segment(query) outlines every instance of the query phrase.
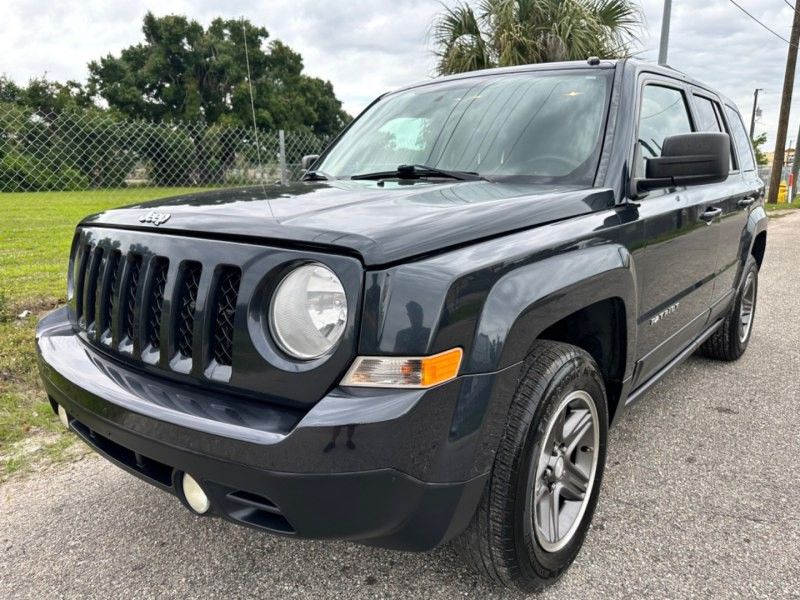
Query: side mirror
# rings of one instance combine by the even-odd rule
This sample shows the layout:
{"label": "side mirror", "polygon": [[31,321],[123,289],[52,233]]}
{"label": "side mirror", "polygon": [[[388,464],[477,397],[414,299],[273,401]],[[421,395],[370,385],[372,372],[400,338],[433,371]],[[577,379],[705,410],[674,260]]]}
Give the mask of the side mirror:
{"label": "side mirror", "polygon": [[309,170],[311,166],[315,163],[319,156],[318,154],[312,154],[308,155],[304,155],[301,160],[301,170],[305,171]]}
{"label": "side mirror", "polygon": [[728,133],[698,132],[671,136],[664,140],[661,157],[646,159],[646,177],[636,181],[636,191],[645,191],[659,188],[697,185],[723,182],[729,174],[730,140]]}

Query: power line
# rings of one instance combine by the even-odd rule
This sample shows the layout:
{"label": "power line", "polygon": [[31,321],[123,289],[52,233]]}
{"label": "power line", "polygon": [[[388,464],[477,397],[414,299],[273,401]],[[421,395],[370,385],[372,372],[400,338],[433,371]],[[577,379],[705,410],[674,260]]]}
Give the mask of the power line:
{"label": "power line", "polygon": [[[758,24],[778,38],[782,40],[791,46],[794,46],[789,40],[778,33],[765,24],[749,12],[734,0],[728,0],[732,4]],[[783,0],[790,5],[787,0]]]}

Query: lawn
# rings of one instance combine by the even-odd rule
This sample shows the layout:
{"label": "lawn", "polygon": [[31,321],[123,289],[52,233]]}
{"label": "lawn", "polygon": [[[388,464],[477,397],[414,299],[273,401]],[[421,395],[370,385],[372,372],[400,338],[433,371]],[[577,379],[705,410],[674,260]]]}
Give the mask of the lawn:
{"label": "lawn", "polygon": [[791,203],[765,203],[765,207],[768,212],[780,211],[790,209],[800,209],[800,198]]}
{"label": "lawn", "polygon": [[72,192],[0,193],[0,352],[0,480],[47,457],[58,460],[68,455],[74,437],[62,433],[38,381],[33,341],[36,322],[41,315],[65,301],[66,271],[69,250],[76,223],[86,215],[118,206],[200,190],[181,188],[134,188],[125,190]]}

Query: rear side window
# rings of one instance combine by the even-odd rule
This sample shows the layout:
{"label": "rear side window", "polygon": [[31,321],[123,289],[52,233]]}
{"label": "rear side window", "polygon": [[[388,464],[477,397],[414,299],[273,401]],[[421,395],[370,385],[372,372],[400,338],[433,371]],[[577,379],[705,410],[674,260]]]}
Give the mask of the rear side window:
{"label": "rear side window", "polygon": [[647,158],[653,158],[661,156],[662,147],[665,138],[674,135],[692,132],[692,127],[683,92],[677,89],[654,85],[646,85],[643,91],[638,130],[638,146],[637,153],[640,159],[637,165],[637,176],[643,176],[645,171],[645,162]]}
{"label": "rear side window", "polygon": [[697,120],[697,130],[703,132],[723,132],[723,129],[717,117],[712,101],[706,98],[699,96],[694,96]]}
{"label": "rear side window", "polygon": [[[694,95],[695,114],[697,121],[697,130],[705,132],[722,132],[727,133],[723,123],[719,105],[715,102],[703,96]],[[729,161],[730,166],[730,170],[734,170],[734,166],[733,147],[731,147],[731,153]]]}
{"label": "rear side window", "polygon": [[732,135],[739,159],[742,171],[751,171],[755,170],[755,163],[752,152],[751,144],[740,116],[737,111],[726,105],[725,108],[726,114],[731,130]]}

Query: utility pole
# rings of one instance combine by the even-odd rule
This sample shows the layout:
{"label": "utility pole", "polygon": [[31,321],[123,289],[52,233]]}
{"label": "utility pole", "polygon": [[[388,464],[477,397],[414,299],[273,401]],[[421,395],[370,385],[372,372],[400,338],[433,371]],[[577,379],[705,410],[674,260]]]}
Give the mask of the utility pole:
{"label": "utility pole", "polygon": [[776,203],[784,162],[784,157],[789,115],[793,89],[798,50],[798,43],[800,39],[800,11],[795,7],[787,57],[776,141],[768,195],[768,203]]}
{"label": "utility pole", "polygon": [[758,96],[760,91],[765,91],[761,88],[756,88],[754,91],[754,98],[752,114],[751,118],[750,131],[750,140],[754,139],[754,131],[755,123],[758,101]]}
{"label": "utility pole", "polygon": [[[798,173],[800,166],[800,160],[798,160],[798,156],[797,141],[795,144],[795,149],[794,153],[791,174],[792,172],[792,184],[788,192],[788,202],[793,202],[798,188]],[[798,130],[797,140],[800,141],[800,127]]]}
{"label": "utility pole", "polygon": [[667,60],[670,25],[671,8],[672,0],[664,0],[663,14],[662,18],[660,42],[659,50],[658,63],[660,65],[667,65]]}

